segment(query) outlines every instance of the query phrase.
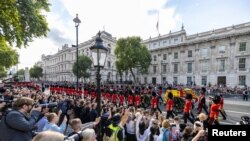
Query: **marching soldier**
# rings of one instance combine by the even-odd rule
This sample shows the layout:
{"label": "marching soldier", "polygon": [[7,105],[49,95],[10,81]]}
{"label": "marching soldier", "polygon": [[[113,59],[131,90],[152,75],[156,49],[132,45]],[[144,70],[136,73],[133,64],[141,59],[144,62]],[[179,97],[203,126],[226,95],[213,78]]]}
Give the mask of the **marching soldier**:
{"label": "marching soldier", "polygon": [[206,101],[205,97],[206,89],[203,87],[202,86],[200,97],[199,95],[198,102],[198,113],[196,114],[200,114],[202,111],[203,108],[204,110],[208,115],[208,112],[206,108]]}
{"label": "marching soldier", "polygon": [[191,112],[192,108],[192,94],[186,94],[186,95],[185,99],[186,97],[183,113],[184,111],[184,123],[186,124],[187,123],[187,119],[192,123],[194,123],[193,119],[189,116],[192,114],[192,110]]}
{"label": "marching soldier", "polygon": [[213,125],[214,124],[219,125],[218,119],[219,113],[220,103],[219,105],[220,99],[220,97],[219,96],[215,96],[212,102],[212,104],[210,110],[209,119],[210,117],[209,121],[209,125]]}

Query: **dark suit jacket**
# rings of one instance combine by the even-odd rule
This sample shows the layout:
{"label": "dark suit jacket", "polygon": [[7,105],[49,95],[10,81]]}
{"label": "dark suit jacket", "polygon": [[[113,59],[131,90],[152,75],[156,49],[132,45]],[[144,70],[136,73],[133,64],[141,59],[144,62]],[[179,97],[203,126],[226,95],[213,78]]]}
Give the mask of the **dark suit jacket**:
{"label": "dark suit jacket", "polygon": [[0,123],[0,141],[28,141],[32,140],[32,129],[34,129],[34,126],[38,119],[41,113],[38,111],[32,111],[31,116],[29,117],[20,112],[15,110],[16,111],[12,111],[7,114],[5,118],[4,116],[2,120]]}

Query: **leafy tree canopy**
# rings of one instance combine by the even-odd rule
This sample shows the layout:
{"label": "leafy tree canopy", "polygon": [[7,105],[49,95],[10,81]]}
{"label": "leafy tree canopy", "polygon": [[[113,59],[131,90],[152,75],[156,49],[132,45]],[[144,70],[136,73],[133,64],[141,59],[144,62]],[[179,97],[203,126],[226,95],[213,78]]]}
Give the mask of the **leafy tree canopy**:
{"label": "leafy tree canopy", "polygon": [[[91,67],[92,63],[92,61],[88,56],[82,55],[78,57],[78,76],[79,78],[83,78],[85,79],[90,77],[90,75],[89,71]],[[75,61],[73,65],[73,73],[76,77],[77,75],[77,62]]]}
{"label": "leafy tree canopy", "polygon": [[30,68],[29,73],[30,73],[30,77],[33,78],[37,78],[38,79],[43,76],[43,69],[42,68],[37,66],[32,66],[34,67]]}
{"label": "leafy tree canopy", "polygon": [[49,31],[48,27],[48,23],[46,21],[45,15],[43,15],[43,12],[48,12],[49,10],[49,5],[48,0],[1,0],[0,3],[0,36],[2,44],[6,44],[8,43],[11,47],[14,43],[17,47],[21,47],[22,45],[27,46],[29,41],[30,42],[31,42],[33,38],[41,37],[46,36],[48,31]]}
{"label": "leafy tree canopy", "polygon": [[135,68],[139,69],[140,72],[144,74],[145,73],[146,73],[151,62],[151,57],[150,53],[146,47],[146,46],[141,43],[142,41],[143,40],[139,37],[128,37],[126,38],[120,38],[117,42],[115,50],[116,61],[116,65],[118,72],[124,72],[129,71],[132,75],[135,82],[136,82],[135,76],[133,70]]}

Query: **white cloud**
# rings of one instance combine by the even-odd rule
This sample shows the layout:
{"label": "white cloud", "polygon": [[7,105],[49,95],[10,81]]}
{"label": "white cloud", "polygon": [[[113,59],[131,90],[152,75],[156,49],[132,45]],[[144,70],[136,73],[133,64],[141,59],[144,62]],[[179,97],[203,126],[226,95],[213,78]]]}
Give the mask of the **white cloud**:
{"label": "white cloud", "polygon": [[[105,30],[110,33],[114,36],[120,38],[118,37],[134,36],[132,35],[141,36],[144,40],[150,36],[157,36],[156,25],[158,17],[157,14],[148,15],[148,10],[159,10],[159,28],[161,34],[165,34],[169,32],[169,30],[176,28],[176,24],[181,21],[181,16],[176,13],[174,8],[162,8],[166,1],[164,0],[63,0],[59,1],[51,0],[52,3],[51,12],[47,13],[47,17],[49,24],[50,29],[57,29],[62,35],[57,36],[74,41],[75,41],[75,28],[72,20],[77,12],[82,22],[79,27],[79,42],[85,41],[89,39],[105,26]],[[39,60],[42,54],[47,54],[54,53],[65,43],[57,44],[52,41],[52,37],[45,39],[36,39],[27,49],[23,49],[20,51],[21,59],[21,67],[32,66],[35,62]]]}

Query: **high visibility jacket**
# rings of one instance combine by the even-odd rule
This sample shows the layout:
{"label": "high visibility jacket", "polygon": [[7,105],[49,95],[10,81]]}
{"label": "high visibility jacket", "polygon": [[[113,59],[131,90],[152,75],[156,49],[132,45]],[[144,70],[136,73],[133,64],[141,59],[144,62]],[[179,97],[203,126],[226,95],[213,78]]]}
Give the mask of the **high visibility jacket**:
{"label": "high visibility jacket", "polygon": [[121,129],[119,126],[115,127],[114,128],[113,124],[109,125],[108,128],[112,130],[112,135],[111,135],[112,137],[114,133],[115,135],[115,141],[119,141],[118,137],[117,136],[119,131],[117,131]]}

